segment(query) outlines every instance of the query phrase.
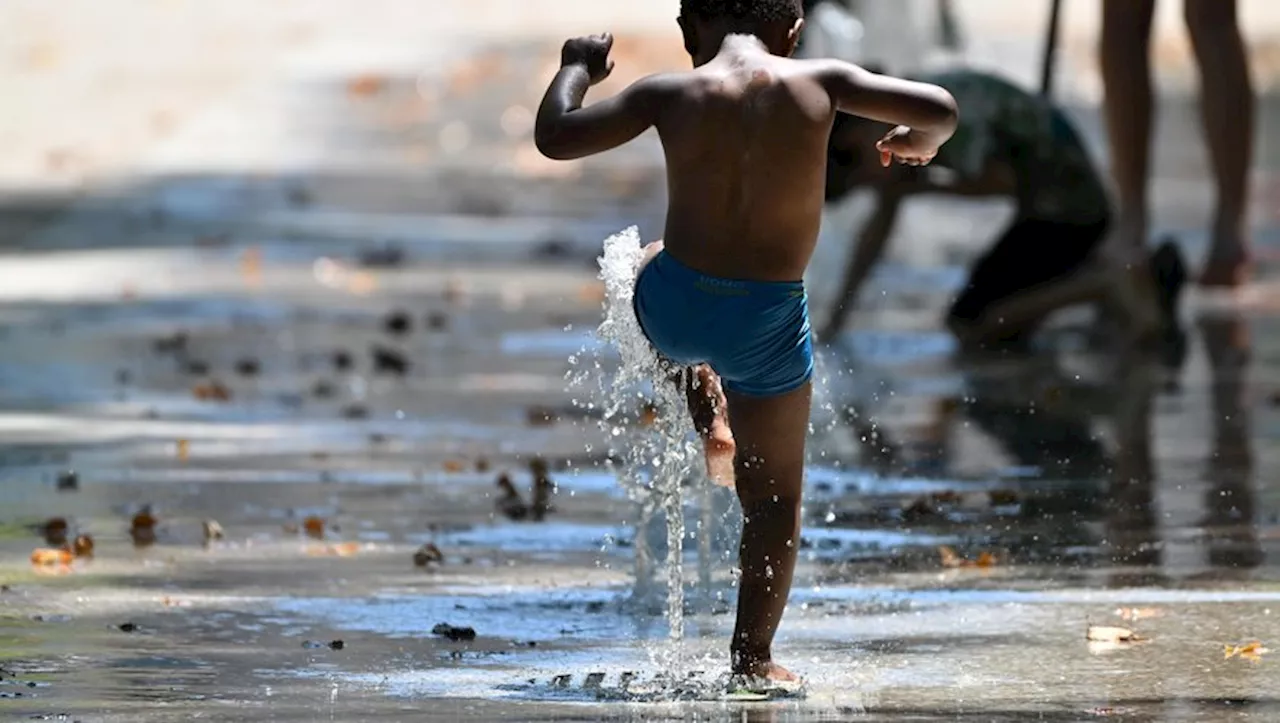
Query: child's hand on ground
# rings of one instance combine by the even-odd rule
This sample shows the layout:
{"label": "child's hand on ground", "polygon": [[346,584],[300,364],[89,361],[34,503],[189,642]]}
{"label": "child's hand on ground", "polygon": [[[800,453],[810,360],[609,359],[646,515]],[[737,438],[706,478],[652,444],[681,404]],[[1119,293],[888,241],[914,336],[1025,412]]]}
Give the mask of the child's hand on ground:
{"label": "child's hand on ground", "polygon": [[926,134],[906,126],[897,126],[875,145],[881,154],[881,165],[888,168],[896,157],[899,163],[914,166],[926,165],[933,160],[940,144]]}
{"label": "child's hand on ground", "polygon": [[562,67],[580,65],[587,70],[591,85],[599,84],[610,75],[614,67],[614,62],[608,59],[614,40],[611,33],[574,38],[565,42],[562,51]]}

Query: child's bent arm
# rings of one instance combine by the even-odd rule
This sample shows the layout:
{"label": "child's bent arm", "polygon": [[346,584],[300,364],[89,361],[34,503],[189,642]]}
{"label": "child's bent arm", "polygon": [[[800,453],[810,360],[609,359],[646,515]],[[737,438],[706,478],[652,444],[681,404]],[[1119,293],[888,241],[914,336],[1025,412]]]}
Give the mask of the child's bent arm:
{"label": "child's bent arm", "polygon": [[586,67],[571,65],[561,69],[552,82],[540,106],[536,121],[535,140],[540,153],[555,160],[571,160],[613,149],[632,140],[654,125],[663,82],[659,76],[651,76],[640,80],[618,95],[585,108],[581,107],[590,83]]}
{"label": "child's bent arm", "polygon": [[939,86],[879,75],[843,61],[824,61],[820,73],[823,84],[840,111],[892,125],[904,125],[933,137],[941,144],[954,133],[958,118],[956,102],[949,92]]}

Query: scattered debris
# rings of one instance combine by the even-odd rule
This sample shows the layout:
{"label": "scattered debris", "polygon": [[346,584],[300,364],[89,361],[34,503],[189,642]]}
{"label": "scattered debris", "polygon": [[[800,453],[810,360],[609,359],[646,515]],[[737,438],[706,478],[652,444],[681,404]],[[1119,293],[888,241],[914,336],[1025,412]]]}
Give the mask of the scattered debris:
{"label": "scattered debris", "polygon": [[246,377],[253,377],[258,375],[261,370],[261,366],[258,360],[251,358],[244,358],[237,361],[235,366],[236,372],[240,375]]}
{"label": "scattered debris", "polygon": [[93,539],[90,535],[84,534],[80,534],[74,540],[72,544],[72,551],[75,558],[92,558],[94,554],[95,544]]}
{"label": "scattered debris", "polygon": [[554,511],[549,501],[555,490],[555,483],[550,479],[547,462],[540,458],[535,458],[530,465],[534,477],[533,486],[533,500],[531,512],[534,521],[542,521],[548,513]]}
{"label": "scattered debris", "polygon": [[1018,492],[1011,490],[993,490],[988,492],[989,501],[991,506],[998,507],[1015,506],[1021,504],[1022,499]]}
{"label": "scattered debris", "polygon": [[348,352],[343,350],[339,350],[333,353],[332,360],[335,368],[339,371],[348,371],[352,369],[354,365],[354,361],[352,355]]}
{"label": "scattered debris", "polygon": [[500,512],[508,518],[514,521],[524,520],[529,515],[529,508],[523,501],[508,474],[504,473],[498,476],[496,484],[503,493],[503,497],[498,500],[496,504]]}
{"label": "scattered debris", "polygon": [[210,365],[205,361],[193,359],[187,359],[182,364],[184,372],[192,376],[206,376],[210,373],[211,369]]}
{"label": "scattered debris", "polygon": [[303,649],[320,649],[343,650],[345,647],[345,642],[339,639],[327,642],[319,641],[313,641],[309,640],[302,643]]}
{"label": "scattered debris", "polygon": [[463,461],[455,459],[448,459],[443,462],[443,468],[446,473],[460,473],[465,471],[467,467],[466,463]]}
{"label": "scattered debris", "polygon": [[186,350],[189,337],[185,331],[178,331],[170,335],[155,339],[152,343],[153,351],[158,354],[175,354],[183,352]]}
{"label": "scattered debris", "polygon": [[232,396],[230,389],[217,380],[211,380],[194,386],[193,389],[193,394],[198,400],[206,401],[229,402]]}
{"label": "scattered debris", "polygon": [[336,389],[332,383],[326,380],[318,380],[312,385],[311,394],[317,398],[325,399],[334,396]]}
{"label": "scattered debris", "polygon": [[470,627],[459,627],[451,625],[447,623],[439,623],[433,627],[432,634],[435,635],[445,637],[452,641],[470,641],[476,639],[476,633],[474,629]]}
{"label": "scattered debris", "polygon": [[61,492],[68,491],[77,491],[79,487],[79,478],[77,473],[73,470],[64,470],[58,474],[56,481],[56,489]]}
{"label": "scattered debris", "polygon": [[530,407],[527,411],[527,421],[530,426],[540,427],[545,426],[551,426],[555,424],[558,418],[555,411],[547,407],[536,406]]}
{"label": "scattered debris", "polygon": [[428,329],[434,331],[442,331],[448,328],[449,322],[448,317],[443,311],[435,311],[428,314],[425,322]]}
{"label": "scattered debris", "polygon": [[434,543],[426,543],[414,553],[413,559],[415,566],[421,568],[427,568],[444,564],[444,555]]}
{"label": "scattered debris", "polygon": [[412,329],[412,318],[407,312],[401,311],[393,311],[383,320],[383,328],[386,333],[398,336],[408,334]]}
{"label": "scattered debris", "polygon": [[118,628],[121,631],[127,633],[132,633],[137,631],[138,627],[135,623],[131,622],[126,622],[119,625]]}
{"label": "scattered debris", "polygon": [[541,243],[534,249],[533,254],[535,258],[546,259],[564,259],[570,255],[571,245],[568,241],[561,239],[550,239]]}
{"label": "scattered debris", "polygon": [[69,527],[67,520],[63,518],[52,518],[45,522],[41,529],[43,537],[48,544],[55,547],[63,545],[67,542],[67,538]]}
{"label": "scattered debris", "polygon": [[1131,622],[1147,618],[1159,617],[1161,614],[1160,610],[1149,608],[1119,608],[1114,611],[1116,615],[1123,620]]}
{"label": "scattered debris", "polygon": [[1145,639],[1133,631],[1127,628],[1111,626],[1091,626],[1087,630],[1086,639],[1090,642],[1114,644],[1119,643],[1131,643],[1144,642]]}
{"label": "scattered debris", "polygon": [[132,518],[130,534],[135,545],[141,547],[148,546],[156,542],[156,528],[157,521],[150,505],[146,505]]}
{"label": "scattered debris", "polygon": [[659,408],[651,402],[647,402],[641,407],[638,419],[640,425],[646,427],[651,427],[657,424]]}
{"label": "scattered debris", "polygon": [[375,345],[371,350],[375,371],[379,373],[392,374],[399,376],[407,375],[410,366],[407,358],[402,352],[382,346]]}
{"label": "scattered debris", "polygon": [[190,441],[183,439],[176,441],[176,455],[179,461],[185,462],[189,459],[190,449]]}
{"label": "scattered debris", "polygon": [[353,420],[358,419],[365,419],[369,417],[369,411],[364,405],[358,404],[351,404],[342,409],[341,414],[344,418]]}
{"label": "scattered debris", "polygon": [[224,539],[224,531],[220,523],[212,519],[205,519],[202,524],[204,540],[204,544],[208,547],[212,542]]}
{"label": "scattered debris", "polygon": [[1238,656],[1256,662],[1261,659],[1261,656],[1269,652],[1260,641],[1254,641],[1246,644],[1237,646],[1229,645],[1224,645],[1224,659],[1230,659]]}
{"label": "scattered debris", "polygon": [[990,568],[996,566],[998,561],[994,553],[983,551],[976,560],[969,560],[962,557],[952,548],[948,546],[939,546],[938,551],[941,558],[942,565],[947,568]]}
{"label": "scattered debris", "polygon": [[302,527],[303,531],[310,537],[317,539],[322,539],[324,538],[327,525],[324,519],[316,516],[309,516],[304,521]]}
{"label": "scattered debris", "polygon": [[490,467],[489,461],[484,456],[476,459],[474,466],[476,472],[483,473],[489,471]]}
{"label": "scattered debris", "polygon": [[362,250],[357,254],[357,264],[367,268],[391,268],[401,266],[405,260],[405,253],[402,247],[389,242],[381,247],[375,247]]}

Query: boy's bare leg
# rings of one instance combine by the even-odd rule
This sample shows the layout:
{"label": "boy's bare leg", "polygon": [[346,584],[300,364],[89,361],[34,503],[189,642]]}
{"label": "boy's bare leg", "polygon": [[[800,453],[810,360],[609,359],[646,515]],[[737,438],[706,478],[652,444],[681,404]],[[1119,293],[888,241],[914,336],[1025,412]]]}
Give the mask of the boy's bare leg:
{"label": "boy's bare leg", "polygon": [[1184,8],[1186,22],[1201,73],[1201,107],[1205,133],[1217,186],[1217,208],[1212,231],[1211,247],[1200,281],[1204,286],[1235,286],[1245,282],[1249,263],[1246,235],[1246,216],[1249,168],[1254,146],[1254,96],[1245,47],[1238,25],[1236,0],[1186,0]]}
{"label": "boy's bare leg", "polygon": [[1112,172],[1118,196],[1120,215],[1112,231],[1112,245],[1136,249],[1146,243],[1148,216],[1147,196],[1153,101],[1149,49],[1154,0],[1101,0],[1103,18],[1100,54],[1105,93],[1105,116],[1108,133]]}
{"label": "boy's bare leg", "polygon": [[735,483],[734,463],[736,448],[734,437],[730,427],[726,409],[726,398],[719,378],[707,364],[691,368],[685,378],[685,388],[690,413],[696,430],[703,443],[706,462],[706,471],[712,482],[732,488]]}
{"label": "boy's bare leg", "polygon": [[752,397],[728,392],[728,409],[738,446],[736,462],[736,490],[743,510],[744,522],[740,551],[741,576],[737,618],[732,642],[733,672],[780,681],[795,681],[798,677],[772,661],[772,642],[787,603],[799,546],[801,497],[806,438],[809,425],[812,386],[808,383],[788,394],[771,397]]}

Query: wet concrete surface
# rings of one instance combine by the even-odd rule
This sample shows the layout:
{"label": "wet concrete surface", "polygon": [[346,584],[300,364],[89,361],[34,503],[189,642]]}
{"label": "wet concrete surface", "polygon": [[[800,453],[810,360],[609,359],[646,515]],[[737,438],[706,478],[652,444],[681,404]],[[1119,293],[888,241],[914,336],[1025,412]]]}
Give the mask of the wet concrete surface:
{"label": "wet concrete surface", "polygon": [[[1125,358],[1098,350],[1075,318],[1063,319],[1030,357],[959,357],[936,318],[999,209],[936,204],[920,212],[849,332],[821,352],[799,576],[776,655],[811,680],[805,699],[748,705],[717,700],[732,622],[735,509],[728,493],[692,486],[686,497],[686,640],[669,644],[661,582],[634,577],[636,543],[664,550],[661,519],[637,531],[637,513],[604,461],[610,440],[565,381],[586,357],[611,358],[591,340],[602,302],[593,262],[602,237],[634,222],[655,236],[664,198],[652,143],[565,170],[529,157],[527,119],[509,108],[537,101],[536,70],[555,56],[552,44],[524,42],[442,66],[439,82],[389,74],[370,97],[343,78],[300,94],[288,111],[305,147],[332,148],[330,163],[311,170],[139,174],[99,187],[15,244],[28,252],[5,254],[0,298],[0,716],[39,720],[755,720],[1271,720],[1280,715],[1275,653],[1226,656],[1227,645],[1280,646],[1280,490],[1275,481],[1280,351],[1270,259],[1280,238],[1264,200],[1256,214],[1264,279],[1234,301],[1193,294],[1183,311],[1185,347]],[[1196,253],[1195,215],[1176,190],[1205,199],[1204,174],[1179,162],[1195,128],[1182,123],[1164,151],[1161,219]],[[511,521],[500,510],[496,477],[506,470],[528,504],[535,456],[548,459],[557,487],[547,519]],[[28,561],[49,517],[95,538],[94,556],[63,568]],[[831,213],[812,284],[819,310],[833,282],[854,208]],[[1145,640],[1111,644],[1086,641],[1090,625],[1126,626]],[[681,60],[641,42],[630,51],[648,68]],[[175,139],[156,169],[200,146],[198,135]],[[142,505],[153,506],[155,541],[130,529]],[[413,552],[433,542],[444,562],[416,567]],[[1269,135],[1259,177],[1275,177],[1275,135]],[[226,536],[206,543],[202,522],[217,519]],[[451,641],[441,623],[476,631]]]}

